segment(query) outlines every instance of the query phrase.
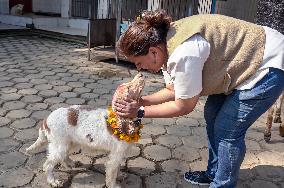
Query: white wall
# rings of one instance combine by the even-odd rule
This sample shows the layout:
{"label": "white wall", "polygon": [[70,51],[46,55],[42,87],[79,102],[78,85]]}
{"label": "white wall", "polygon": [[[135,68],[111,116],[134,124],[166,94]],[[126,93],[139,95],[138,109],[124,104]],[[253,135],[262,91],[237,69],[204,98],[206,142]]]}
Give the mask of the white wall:
{"label": "white wall", "polygon": [[60,14],[61,12],[61,0],[33,0],[33,11],[36,12],[52,13],[56,13]]}
{"label": "white wall", "polygon": [[9,14],[9,0],[0,0],[0,14]]}
{"label": "white wall", "polygon": [[61,17],[66,18],[67,18],[69,17],[69,13],[71,10],[70,11],[71,7],[71,3],[70,1],[72,0],[61,0]]}

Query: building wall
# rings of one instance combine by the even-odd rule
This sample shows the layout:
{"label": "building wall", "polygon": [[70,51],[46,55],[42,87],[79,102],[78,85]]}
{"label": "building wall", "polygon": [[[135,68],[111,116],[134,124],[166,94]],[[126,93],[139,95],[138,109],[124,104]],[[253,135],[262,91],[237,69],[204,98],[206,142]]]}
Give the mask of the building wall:
{"label": "building wall", "polygon": [[9,0],[0,0],[0,14],[9,14]]}
{"label": "building wall", "polygon": [[33,0],[33,12],[51,13],[59,14],[61,14],[61,0]]}

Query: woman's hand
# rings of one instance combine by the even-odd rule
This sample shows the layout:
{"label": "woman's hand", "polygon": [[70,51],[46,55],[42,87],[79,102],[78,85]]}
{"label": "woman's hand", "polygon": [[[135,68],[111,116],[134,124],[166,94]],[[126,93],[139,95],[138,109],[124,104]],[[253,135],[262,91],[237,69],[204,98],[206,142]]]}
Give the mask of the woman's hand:
{"label": "woman's hand", "polygon": [[136,118],[137,116],[137,111],[139,110],[140,106],[139,102],[135,101],[137,100],[129,99],[122,99],[116,98],[118,99],[113,100],[112,104],[116,112],[119,116],[121,116],[129,118]]}

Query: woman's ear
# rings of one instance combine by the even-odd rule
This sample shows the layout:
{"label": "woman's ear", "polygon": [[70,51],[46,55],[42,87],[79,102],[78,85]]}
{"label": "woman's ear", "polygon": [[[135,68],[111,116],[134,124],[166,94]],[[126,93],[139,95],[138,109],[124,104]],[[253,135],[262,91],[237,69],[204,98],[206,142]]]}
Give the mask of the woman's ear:
{"label": "woman's ear", "polygon": [[158,48],[156,47],[150,47],[149,49],[149,53],[154,54],[152,55],[156,55],[158,51]]}

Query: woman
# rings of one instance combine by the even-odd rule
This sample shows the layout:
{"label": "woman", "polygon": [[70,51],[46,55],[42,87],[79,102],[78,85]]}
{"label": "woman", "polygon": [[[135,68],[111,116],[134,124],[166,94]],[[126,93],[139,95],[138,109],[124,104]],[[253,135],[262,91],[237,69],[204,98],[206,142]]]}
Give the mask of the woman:
{"label": "woman", "polygon": [[284,86],[284,74],[283,70],[284,52],[284,36],[271,28],[260,26],[233,18],[220,15],[197,15],[182,19],[172,23],[170,18],[162,10],[153,12],[149,11],[144,12],[142,18],[131,25],[121,37],[118,43],[118,49],[127,59],[135,64],[138,70],[145,69],[151,72],[157,72],[162,68],[166,84],[165,88],[151,95],[141,97],[140,101],[132,101],[128,99],[112,101],[119,115],[130,117],[165,118],[180,116],[192,112],[200,96],[208,96],[204,111],[208,139],[209,159],[206,171],[186,172],[183,177],[189,182],[201,185],[210,184],[210,187],[236,187],[240,167],[245,155],[245,135],[247,130],[276,100],[283,90]]}

